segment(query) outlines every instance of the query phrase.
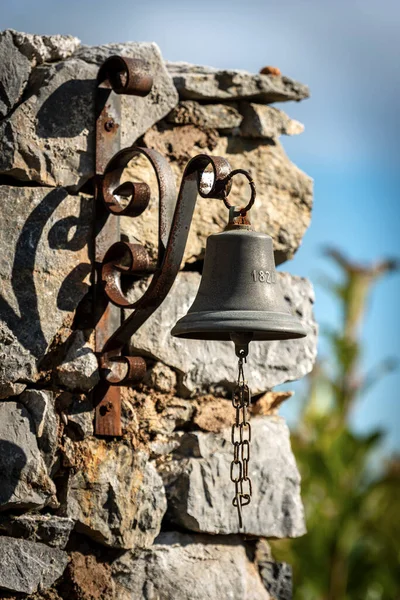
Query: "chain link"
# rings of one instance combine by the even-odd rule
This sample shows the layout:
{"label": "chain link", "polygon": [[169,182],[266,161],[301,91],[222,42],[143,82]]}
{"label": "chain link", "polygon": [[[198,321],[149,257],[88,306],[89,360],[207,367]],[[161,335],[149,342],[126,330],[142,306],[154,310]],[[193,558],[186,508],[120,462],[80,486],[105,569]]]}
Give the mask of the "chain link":
{"label": "chain link", "polygon": [[234,450],[231,464],[230,477],[235,486],[235,494],[232,503],[238,510],[239,528],[241,529],[243,525],[242,516],[242,507],[250,503],[252,492],[252,486],[250,478],[248,474],[248,466],[250,458],[251,426],[248,420],[248,410],[251,400],[251,396],[249,388],[245,381],[244,375],[243,364],[247,358],[239,358],[239,367],[238,380],[232,396],[232,404],[236,411],[235,422],[232,426],[231,438]]}

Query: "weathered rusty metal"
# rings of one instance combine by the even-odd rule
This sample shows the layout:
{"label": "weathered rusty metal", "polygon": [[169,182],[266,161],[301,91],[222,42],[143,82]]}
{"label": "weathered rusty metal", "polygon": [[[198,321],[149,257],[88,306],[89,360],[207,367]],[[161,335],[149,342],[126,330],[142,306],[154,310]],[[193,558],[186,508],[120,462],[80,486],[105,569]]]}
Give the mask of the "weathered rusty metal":
{"label": "weathered rusty metal", "polygon": [[[141,96],[149,94],[153,81],[144,62],[118,57],[110,57],[99,70],[96,100],[96,128],[94,238],[94,277],[93,284],[95,335],[95,351],[100,360],[105,343],[121,323],[121,311],[111,303],[103,290],[103,282],[101,277],[103,260],[110,246],[120,240],[119,219],[112,212],[103,199],[103,178],[106,167],[112,157],[120,150],[121,140],[121,92]],[[121,436],[121,405],[119,388],[111,386],[105,379],[93,392],[93,398],[96,408],[95,429],[96,435]],[[133,365],[128,370],[131,376],[134,367],[139,365]],[[122,188],[120,195],[126,194],[126,189]],[[139,196],[145,194],[145,190],[139,190]],[[140,372],[142,373],[144,364],[140,364]]]}
{"label": "weathered rusty metal", "polygon": [[141,244],[132,244],[125,242],[117,242],[111,246],[104,257],[101,276],[104,292],[113,303],[118,306],[127,308],[135,305],[126,296],[122,289],[122,276],[129,275],[144,276],[154,272],[156,268],[156,264],[152,263],[146,249]]}
{"label": "weathered rusty metal", "polygon": [[[118,219],[110,218],[109,213],[104,205],[100,200],[102,196],[102,179],[105,168],[110,159],[120,149],[120,138],[121,105],[120,96],[114,95],[108,81],[102,82],[102,86],[98,88],[96,99],[96,145],[95,168],[96,172],[95,179],[95,228],[94,245],[95,270],[94,293],[94,309],[96,328],[96,352],[100,352],[106,340],[119,324],[119,313],[110,303],[101,291],[101,267],[104,256],[110,245],[120,239],[119,223]],[[111,129],[106,125],[112,121],[114,125]]]}
{"label": "weathered rusty metal", "polygon": [[[110,184],[110,179],[106,173],[103,184],[103,199],[109,211],[113,214],[120,216],[128,216],[132,217],[139,216],[148,206],[150,199],[150,187],[145,183],[139,183],[125,182],[117,187]],[[110,192],[110,188],[113,188],[113,193]]]}
{"label": "weathered rusty metal", "polygon": [[153,78],[150,72],[148,64],[143,60],[115,55],[108,58],[102,65],[99,70],[98,77],[98,83],[110,88],[117,94],[121,94],[139,96],[146,96],[150,93],[153,83]]}
{"label": "weathered rusty metal", "polygon": [[[188,164],[183,175],[182,181],[170,228],[168,225],[170,212],[166,207],[171,205],[167,200],[171,195],[173,177],[168,164],[163,157],[153,150],[133,147],[122,151],[113,159],[107,170],[127,163],[135,153],[141,152],[149,157],[155,169],[159,184],[160,199],[159,260],[150,284],[141,298],[132,303],[121,289],[119,281],[121,274],[120,258],[121,246],[111,247],[111,259],[103,272],[107,278],[106,288],[112,301],[118,305],[136,309],[113,334],[104,346],[102,359],[103,375],[110,383],[120,385],[127,382],[127,373],[116,375],[114,370],[111,381],[112,364],[116,361],[120,362],[123,357],[123,349],[137,330],[162,303],[172,286],[181,265],[195,205],[198,194],[205,198],[215,198],[221,200],[225,197],[227,188],[231,186],[231,181],[227,177],[232,169],[225,158],[200,155],[192,159]],[[212,171],[206,171],[210,166]]]}
{"label": "weathered rusty metal", "polygon": [[145,359],[143,357],[135,356],[121,356],[117,354],[110,359],[111,352],[109,355],[102,354],[99,362],[101,370],[108,371],[106,376],[104,378],[109,384],[118,389],[122,381],[131,384],[135,384],[142,381],[146,373],[147,367]]}
{"label": "weathered rusty metal", "polygon": [[[110,218],[107,209],[99,199],[101,191],[101,180],[106,165],[110,159],[120,147],[120,141],[121,101],[120,97],[113,93],[109,80],[105,79],[98,88],[96,98],[96,123],[95,192],[94,273],[93,290],[95,329],[95,353],[100,357],[102,349],[106,341],[118,327],[120,323],[120,312],[109,301],[103,292],[101,281],[101,269],[104,256],[110,245],[117,241],[120,237],[118,220]],[[95,431],[97,435],[121,435],[121,409],[120,392],[118,388],[112,388],[105,382],[101,382],[93,391],[93,400],[95,407]]]}
{"label": "weathered rusty metal", "polygon": [[253,230],[249,216],[247,211],[242,215],[242,209],[238,209],[236,206],[231,206],[229,210],[229,219],[228,223],[225,228],[225,232],[230,230],[239,228],[244,229]]}
{"label": "weathered rusty metal", "polygon": [[[241,169],[234,169],[227,177],[227,181],[231,180],[234,176],[239,174],[244,175],[247,179],[249,183],[251,190],[251,196],[249,201],[246,206],[241,208],[237,209],[242,217],[245,217],[247,212],[251,209],[254,204],[256,196],[256,190],[255,183],[248,171]],[[224,202],[225,206],[229,209],[234,208],[232,204],[228,201],[227,197],[229,193],[229,191],[224,198]]]}
{"label": "weathered rusty metal", "polygon": [[[121,150],[110,160],[104,170],[101,192],[103,201],[109,210],[116,215],[139,216],[148,205],[150,197],[150,191],[147,184],[127,182],[121,183],[121,177],[128,163],[135,157],[139,155],[144,155],[153,168],[157,178],[159,202],[159,230],[158,265],[161,263],[168,239],[177,195],[175,178],[168,162],[161,154],[151,149],[133,146]],[[121,196],[130,197],[129,203],[124,205],[121,201]]]}

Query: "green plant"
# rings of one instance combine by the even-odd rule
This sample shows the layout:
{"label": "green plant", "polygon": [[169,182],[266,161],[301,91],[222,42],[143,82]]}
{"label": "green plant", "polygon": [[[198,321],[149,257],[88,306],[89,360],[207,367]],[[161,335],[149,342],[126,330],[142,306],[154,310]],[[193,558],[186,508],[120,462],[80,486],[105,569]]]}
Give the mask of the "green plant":
{"label": "green plant", "polygon": [[378,448],[382,434],[378,431],[365,435],[354,434],[348,423],[349,411],[367,389],[394,367],[393,361],[384,361],[374,372],[364,376],[360,374],[361,341],[360,336],[368,298],[373,286],[381,276],[398,267],[394,261],[383,261],[371,267],[362,267],[349,262],[336,250],[328,250],[328,254],[342,270],[342,280],[338,283],[329,282],[329,289],[340,304],[342,317],[339,329],[326,332],[330,350],[328,359],[317,365],[310,378],[308,397],[291,441],[302,477],[302,492],[305,508],[308,533],[300,539],[272,542],[275,558],[290,562],[294,569],[295,600],[395,600],[400,598],[400,520],[398,516],[398,503],[400,496],[400,459],[391,459],[377,476],[371,468],[371,458]]}

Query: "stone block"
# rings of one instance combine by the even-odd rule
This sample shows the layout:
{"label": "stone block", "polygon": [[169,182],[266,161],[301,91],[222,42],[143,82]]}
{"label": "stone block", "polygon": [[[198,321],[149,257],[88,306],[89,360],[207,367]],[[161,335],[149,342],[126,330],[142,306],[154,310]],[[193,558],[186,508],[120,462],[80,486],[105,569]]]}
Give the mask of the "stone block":
{"label": "stone block", "polygon": [[93,406],[90,397],[83,394],[74,394],[71,399],[71,402],[68,407],[66,418],[67,418],[68,432],[72,432],[74,438],[82,440],[93,435],[94,431],[93,423],[94,413]]}
{"label": "stone block", "polygon": [[83,391],[88,392],[100,381],[100,377],[98,369],[98,361],[94,353],[90,344],[86,339],[83,331],[75,330],[70,337],[67,351],[63,360],[57,368],[57,378],[60,384],[70,391]]}
{"label": "stone block", "polygon": [[49,472],[55,461],[55,455],[57,450],[58,440],[58,417],[56,413],[54,395],[51,391],[30,389],[24,391],[18,399],[28,410],[34,422],[38,446],[41,452]]}
{"label": "stone block", "polygon": [[0,512],[7,510],[27,510],[35,508],[39,509],[49,504],[55,507],[57,506],[56,491],[55,485],[49,477],[44,460],[39,450],[35,433],[35,423],[27,409],[20,403],[12,401],[0,402]]}
{"label": "stone block", "polygon": [[216,536],[192,535],[174,532],[165,532],[160,535],[151,548],[140,553],[129,552],[117,559],[112,566],[113,578],[116,585],[116,600],[147,600],[159,598],[163,600],[191,600],[198,599],[219,600],[223,599],[238,600],[273,600],[262,584],[256,568],[247,557],[245,548],[236,537],[227,538]]}
{"label": "stone block", "polygon": [[288,117],[285,112],[274,107],[252,103],[241,102],[240,108],[243,119],[240,130],[242,136],[252,138],[268,138],[277,139],[281,134],[292,135],[296,135],[304,132],[304,126],[299,122]]}
{"label": "stone block", "polygon": [[89,439],[73,444],[73,455],[78,462],[69,478],[66,496],[62,509],[64,515],[70,517],[77,522],[77,529],[103,545],[119,548],[148,547],[160,531],[161,521],[166,509],[165,491],[160,477],[144,452],[134,452],[132,447],[125,443],[107,445],[103,440]]}
{"label": "stone block", "polygon": [[68,562],[68,554],[61,549],[53,548],[41,543],[37,543],[26,540],[4,537],[0,537],[0,588],[12,592],[20,592],[26,594],[30,594],[47,589],[58,579],[62,576]]}
{"label": "stone block", "polygon": [[[0,534],[17,538],[21,538],[36,542],[41,542],[53,547],[64,549],[68,541],[71,532],[74,526],[74,521],[69,518],[52,515],[30,514],[18,515],[20,516],[8,515],[0,515]],[[0,546],[2,538],[0,538]]]}
{"label": "stone block", "polygon": [[172,76],[181,99],[190,100],[213,101],[223,101],[239,99],[247,99],[263,103],[282,102],[292,100],[298,101],[309,97],[309,90],[307,86],[284,76],[278,76],[263,74],[254,74],[241,70],[224,70],[181,62],[168,62],[167,67]]}
{"label": "stone block", "polygon": [[252,434],[249,467],[249,476],[252,481],[253,493],[250,505],[243,508],[243,530],[239,529],[237,510],[232,504],[234,485],[230,480],[230,467],[234,452],[231,443],[231,426],[218,433],[191,432],[182,436],[180,447],[173,452],[172,461],[164,464],[161,471],[167,490],[169,519],[175,524],[190,530],[215,534],[231,534],[240,532],[263,537],[282,538],[299,537],[305,533],[304,516],[300,493],[300,476],[291,450],[288,427],[281,417],[256,417],[251,420]]}

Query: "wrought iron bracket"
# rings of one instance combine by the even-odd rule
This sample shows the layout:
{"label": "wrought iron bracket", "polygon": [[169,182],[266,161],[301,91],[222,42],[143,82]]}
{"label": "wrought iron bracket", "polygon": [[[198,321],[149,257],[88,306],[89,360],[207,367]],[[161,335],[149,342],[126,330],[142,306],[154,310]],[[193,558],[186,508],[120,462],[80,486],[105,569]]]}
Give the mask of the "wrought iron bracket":
{"label": "wrought iron bracket", "polygon": [[[188,162],[177,195],[174,174],[166,159],[155,150],[133,146],[121,150],[121,94],[145,96],[151,92],[152,78],[145,62],[134,59],[112,56],[99,69],[96,110],[96,185],[95,189],[94,282],[95,348],[102,380],[94,390],[95,418],[95,434],[101,436],[121,436],[121,387],[140,382],[146,373],[146,362],[141,356],[129,356],[126,351],[129,340],[165,299],[178,273],[183,257],[197,196],[225,201],[231,188],[233,173],[227,159],[200,154]],[[158,248],[157,262],[152,262],[144,246],[120,241],[119,217],[123,215],[134,218],[146,211],[150,198],[150,190],[146,183],[121,182],[122,173],[132,158],[140,154],[147,158],[157,176],[159,201]],[[143,276],[153,274],[148,288],[140,299],[132,303],[121,282],[125,276]],[[122,307],[134,310],[126,319],[122,319]]]}

